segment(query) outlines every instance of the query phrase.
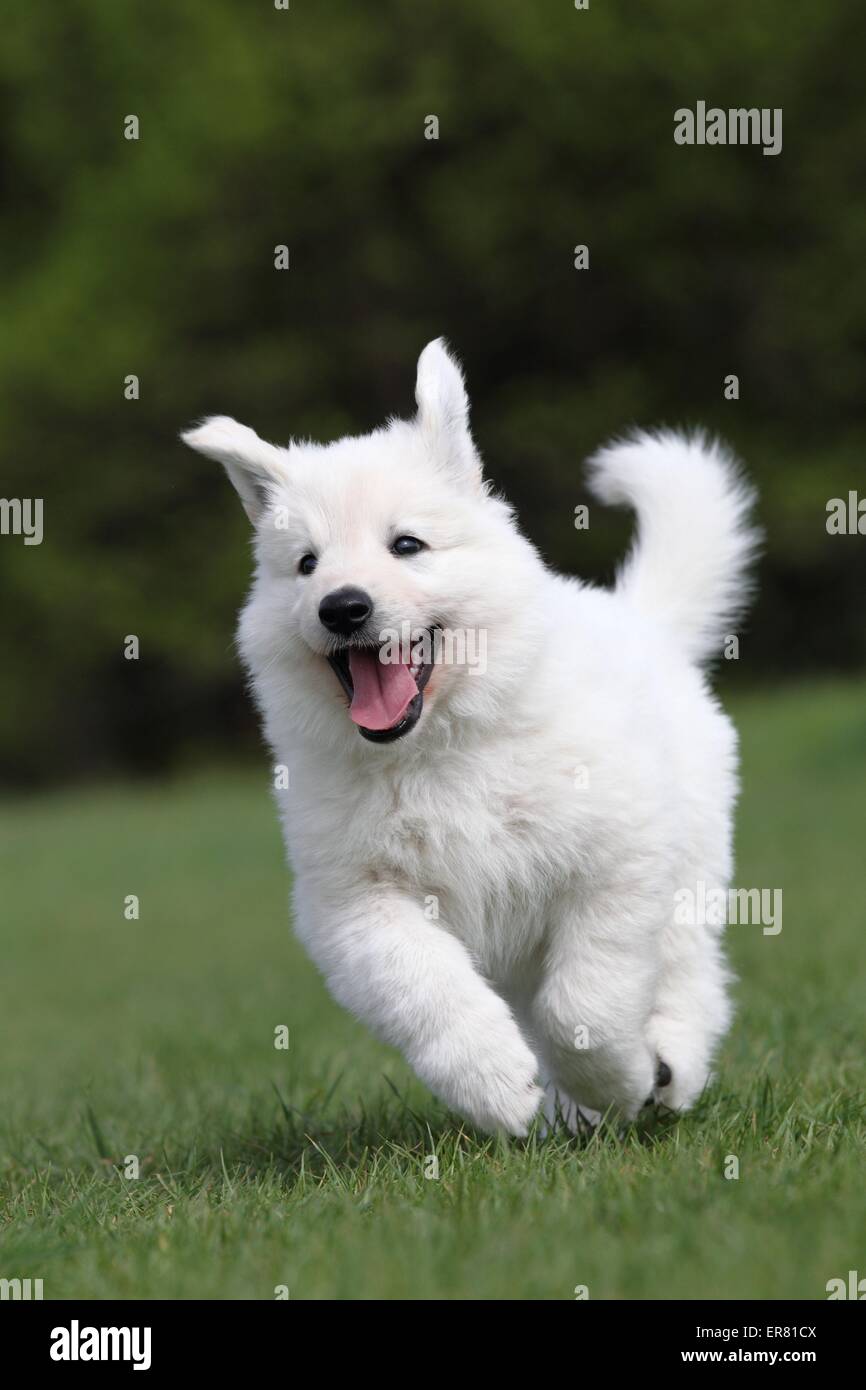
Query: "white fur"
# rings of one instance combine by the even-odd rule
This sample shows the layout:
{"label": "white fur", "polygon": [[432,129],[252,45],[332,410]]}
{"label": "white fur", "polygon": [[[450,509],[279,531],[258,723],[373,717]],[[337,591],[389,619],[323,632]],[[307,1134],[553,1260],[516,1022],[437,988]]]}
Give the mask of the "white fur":
{"label": "white fur", "polygon": [[[280,450],[224,417],[207,421],[185,439],[226,465],[256,525],[256,574],[238,634],[276,764],[289,766],[290,788],[277,796],[293,870],[297,930],[337,1000],[398,1049],[440,1099],[486,1129],[525,1134],[547,1085],[562,1103],[633,1117],[650,1095],[677,1109],[693,1103],[707,1081],[714,1049],[729,1024],[728,978],[717,928],[674,924],[674,894],[698,882],[725,888],[731,875],[731,818],[737,788],[735,735],[696,662],[717,654],[740,601],[755,538],[747,523],[749,494],[719,446],[669,433],[638,436],[604,450],[591,464],[597,494],[638,508],[638,541],[613,592],[551,573],[517,528],[509,508],[483,485],[460,370],[438,340],[418,360],[418,418],[324,446],[296,442]],[[347,716],[346,699],[325,657],[334,643],[316,616],[322,595],[344,584],[358,585],[374,597],[376,625],[484,629],[488,645],[486,674],[456,665],[435,667],[418,726],[394,744],[367,743]],[[388,546],[400,534],[418,535],[430,548],[398,559]],[[319,557],[314,573],[300,576],[297,562],[308,551]],[[673,1070],[670,1086],[655,1085],[659,1057]]]}

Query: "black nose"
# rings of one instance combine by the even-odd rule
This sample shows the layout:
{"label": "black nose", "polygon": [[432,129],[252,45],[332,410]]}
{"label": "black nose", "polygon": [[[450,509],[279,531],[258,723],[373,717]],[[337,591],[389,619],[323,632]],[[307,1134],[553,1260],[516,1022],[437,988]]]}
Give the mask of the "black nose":
{"label": "black nose", "polygon": [[347,586],[330,593],[323,598],[318,609],[320,621],[330,632],[348,637],[365,623],[373,609],[373,602],[368,594],[356,587]]}

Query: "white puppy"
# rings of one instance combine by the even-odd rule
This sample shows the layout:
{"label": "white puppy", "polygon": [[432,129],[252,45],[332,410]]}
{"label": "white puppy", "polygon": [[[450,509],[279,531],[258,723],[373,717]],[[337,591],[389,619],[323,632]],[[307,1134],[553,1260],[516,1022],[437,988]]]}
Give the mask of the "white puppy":
{"label": "white puppy", "polygon": [[700,664],[718,655],[746,591],[745,575],[757,538],[748,521],[751,497],[728,456],[715,444],[670,433],[637,436],[603,450],[591,463],[594,491],[605,501],[635,506],[639,536],[612,592],[552,573],[519,531],[509,506],[486,487],[468,424],[468,403],[460,370],[439,339],[426,347],[417,363],[417,418],[327,445],[273,446],[230,418],[214,417],[183,436],[188,444],[224,464],[255,528],[256,576],[240,621],[239,638],[276,763],[288,768],[288,787],[277,796],[295,879],[296,928],[336,999],[399,1050],[436,1096],[484,1129],[524,1135],[547,1087],[573,1115],[576,1104],[630,1119],[651,1096],[675,1109],[691,1104],[707,1082],[713,1051],[729,1023],[728,980],[718,927],[677,923],[677,890],[726,889],[731,872],[731,820],[737,787],[735,731],[708,689]]}

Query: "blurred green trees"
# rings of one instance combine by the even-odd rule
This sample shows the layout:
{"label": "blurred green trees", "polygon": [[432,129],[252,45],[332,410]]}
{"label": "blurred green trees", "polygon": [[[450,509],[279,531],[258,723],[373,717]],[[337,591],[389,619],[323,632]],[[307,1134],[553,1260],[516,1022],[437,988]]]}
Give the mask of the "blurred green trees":
{"label": "blurred green trees", "polygon": [[[862,83],[863,15],[842,0],[795,8],[778,0],[696,7],[690,0],[572,4],[462,0],[275,8],[269,0],[68,0],[7,13],[0,65],[0,164],[6,212],[0,235],[0,389],[5,450],[0,494],[45,498],[45,542],[37,548],[0,536],[4,655],[0,716],[0,761],[15,780],[169,764],[188,753],[230,749],[253,735],[230,640],[249,565],[245,518],[217,469],[176,443],[177,430],[204,412],[230,412],[275,440],[362,430],[411,408],[415,357],[426,340],[444,332],[466,364],[477,436],[492,476],[518,506],[525,529],[560,568],[607,579],[628,534],[626,521],[594,508],[588,532],[573,529],[584,455],[630,423],[706,423],[733,443],[759,483],[768,542],[759,607],[742,640],[737,680],[865,663],[866,538],[826,534],[826,500],[866,486],[866,106]],[[754,147],[680,147],[673,142],[674,110],[697,103],[783,108],[784,150],[773,159]],[[139,635],[141,660],[123,661],[123,638]],[[740,400],[724,400],[724,377],[739,375]],[[274,270],[276,245],[289,246],[291,269]],[[589,246],[589,270],[573,268],[577,244]],[[138,116],[139,140],[124,139],[124,117]],[[140,400],[123,396],[129,374],[140,378]],[[438,116],[439,140],[425,140],[425,117]]]}

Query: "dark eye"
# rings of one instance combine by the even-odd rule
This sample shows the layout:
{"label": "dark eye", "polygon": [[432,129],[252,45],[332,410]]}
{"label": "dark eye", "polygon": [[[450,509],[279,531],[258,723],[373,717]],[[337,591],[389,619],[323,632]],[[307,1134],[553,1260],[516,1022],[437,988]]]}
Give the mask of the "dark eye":
{"label": "dark eye", "polygon": [[309,552],[301,558],[298,567],[298,572],[302,575],[309,575],[315,570],[317,563],[317,557]]}
{"label": "dark eye", "polygon": [[393,543],[391,547],[391,552],[396,556],[408,556],[417,554],[421,551],[426,548],[424,542],[412,536],[399,536]]}

